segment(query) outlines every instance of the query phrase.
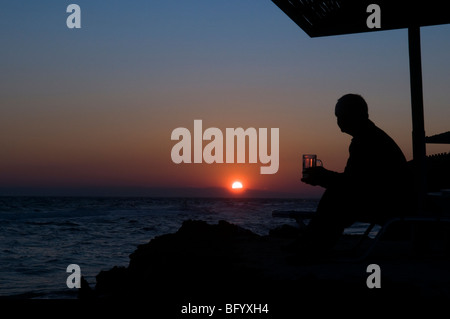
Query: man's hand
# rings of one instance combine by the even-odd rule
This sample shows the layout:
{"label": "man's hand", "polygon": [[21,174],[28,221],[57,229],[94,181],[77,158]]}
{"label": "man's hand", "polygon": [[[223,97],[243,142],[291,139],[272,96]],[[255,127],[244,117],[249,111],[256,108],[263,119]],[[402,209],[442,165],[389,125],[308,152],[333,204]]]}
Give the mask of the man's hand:
{"label": "man's hand", "polygon": [[318,167],[314,167],[306,169],[303,174],[303,178],[300,180],[303,182],[310,185],[314,186],[318,185],[324,187],[330,183],[331,182],[330,180],[335,173],[324,168],[320,166],[316,166]]}

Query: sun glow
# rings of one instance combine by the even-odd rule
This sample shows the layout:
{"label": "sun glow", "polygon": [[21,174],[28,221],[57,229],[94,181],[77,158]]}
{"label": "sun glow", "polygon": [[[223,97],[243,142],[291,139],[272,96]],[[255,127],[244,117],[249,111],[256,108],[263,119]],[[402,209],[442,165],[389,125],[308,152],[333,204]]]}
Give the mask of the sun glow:
{"label": "sun glow", "polygon": [[238,181],[235,181],[232,185],[232,189],[242,189],[243,187],[242,183]]}

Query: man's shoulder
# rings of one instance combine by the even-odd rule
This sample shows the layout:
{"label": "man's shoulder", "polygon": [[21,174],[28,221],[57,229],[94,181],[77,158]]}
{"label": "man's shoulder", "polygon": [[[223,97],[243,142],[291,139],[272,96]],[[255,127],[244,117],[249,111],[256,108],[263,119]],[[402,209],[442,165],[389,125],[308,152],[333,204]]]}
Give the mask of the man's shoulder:
{"label": "man's shoulder", "polygon": [[396,144],[394,140],[391,138],[389,134],[388,134],[382,129],[370,121],[371,125],[370,123],[368,130],[367,131],[367,136],[370,138],[374,139],[388,142]]}
{"label": "man's shoulder", "polygon": [[403,153],[401,149],[392,137],[385,132],[385,131],[378,127],[379,126],[374,125],[373,142],[374,144],[378,144],[380,148],[384,150],[384,152],[386,152],[392,155],[396,155],[406,160]]}

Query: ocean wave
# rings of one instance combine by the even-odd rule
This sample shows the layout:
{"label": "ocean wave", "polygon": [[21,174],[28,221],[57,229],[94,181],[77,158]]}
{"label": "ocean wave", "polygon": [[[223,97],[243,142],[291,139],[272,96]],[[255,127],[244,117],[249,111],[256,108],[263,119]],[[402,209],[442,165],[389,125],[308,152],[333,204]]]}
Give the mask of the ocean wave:
{"label": "ocean wave", "polygon": [[220,220],[226,220],[262,235],[268,234],[269,230],[283,224],[290,223],[295,224],[295,221],[272,218],[271,211],[277,209],[312,209],[318,202],[301,200],[237,199],[164,199],[134,198],[12,198],[10,202],[2,197],[0,204],[0,246],[5,248],[0,252],[0,258],[4,267],[0,268],[0,275],[2,288],[1,295],[9,295],[15,298],[65,298],[72,297],[73,293],[64,291],[67,265],[74,263],[80,265],[83,276],[93,281],[101,269],[109,269],[116,265],[126,266],[129,261],[129,256],[139,244],[147,243],[153,238],[164,234],[176,232],[186,219],[201,219],[211,223],[216,223]]}

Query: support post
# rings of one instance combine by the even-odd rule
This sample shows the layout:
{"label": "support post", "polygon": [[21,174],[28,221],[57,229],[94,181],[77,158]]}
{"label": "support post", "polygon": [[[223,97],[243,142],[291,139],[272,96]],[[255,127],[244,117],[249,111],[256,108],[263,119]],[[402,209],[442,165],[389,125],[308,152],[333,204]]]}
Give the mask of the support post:
{"label": "support post", "polygon": [[408,27],[409,56],[410,68],[411,110],[412,108],[412,131],[413,149],[414,171],[414,178],[417,195],[417,212],[424,214],[424,205],[427,188],[426,171],[426,154],[425,135],[424,120],[423,97],[422,77],[421,54],[420,27],[418,26]]}

